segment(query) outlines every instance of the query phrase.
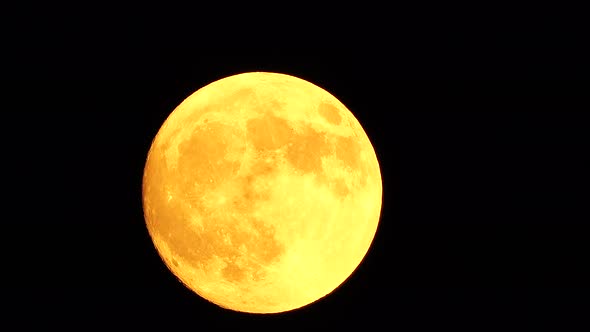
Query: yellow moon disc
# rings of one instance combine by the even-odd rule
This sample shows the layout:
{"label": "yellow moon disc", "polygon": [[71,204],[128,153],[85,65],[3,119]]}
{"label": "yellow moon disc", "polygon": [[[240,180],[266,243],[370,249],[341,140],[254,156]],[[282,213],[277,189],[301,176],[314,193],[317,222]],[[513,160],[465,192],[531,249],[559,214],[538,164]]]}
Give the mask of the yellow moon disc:
{"label": "yellow moon disc", "polygon": [[250,72],[227,77],[206,85],[188,97],[171,113],[154,138],[148,154],[143,176],[143,207],[148,231],[159,254],[172,273],[190,289],[205,299],[226,309],[254,313],[274,313],[292,310],[312,303],[332,292],[352,274],[367,253],[376,232],[381,211],[382,187],[379,164],[370,140],[355,117],[339,100],[318,86],[290,75],[265,72]]}

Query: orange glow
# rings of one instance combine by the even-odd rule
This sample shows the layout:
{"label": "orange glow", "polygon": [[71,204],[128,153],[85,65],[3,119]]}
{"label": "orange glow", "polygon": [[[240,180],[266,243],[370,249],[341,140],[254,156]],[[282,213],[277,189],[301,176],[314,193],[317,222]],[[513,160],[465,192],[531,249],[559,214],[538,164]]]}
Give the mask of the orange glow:
{"label": "orange glow", "polygon": [[332,95],[317,86],[296,77],[276,73],[254,72],[231,76],[214,82],[193,93],[172,112],[155,137],[148,154],[143,179],[143,205],[147,227],[159,254],[169,269],[190,289],[205,299],[227,309],[255,313],[272,313],[292,310],[309,304],[330,293],[350,276],[368,251],[379,222],[382,191],[380,170],[374,150],[364,130],[350,111]]}

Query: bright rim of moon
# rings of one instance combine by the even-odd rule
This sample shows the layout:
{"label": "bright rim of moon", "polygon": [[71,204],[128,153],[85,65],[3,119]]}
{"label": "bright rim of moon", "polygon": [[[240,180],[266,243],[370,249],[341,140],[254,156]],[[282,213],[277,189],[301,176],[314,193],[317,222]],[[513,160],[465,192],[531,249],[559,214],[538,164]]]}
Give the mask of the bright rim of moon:
{"label": "bright rim of moon", "polygon": [[206,85],[188,97],[169,115],[152,142],[145,165],[143,181],[143,207],[148,231],[159,254],[172,273],[190,289],[205,299],[224,308],[248,313],[277,313],[299,308],[314,302],[332,292],[354,272],[368,251],[378,226],[382,199],[382,183],[377,157],[370,141],[357,119],[339,100],[318,86],[290,75],[265,72],[250,72],[230,76]]}

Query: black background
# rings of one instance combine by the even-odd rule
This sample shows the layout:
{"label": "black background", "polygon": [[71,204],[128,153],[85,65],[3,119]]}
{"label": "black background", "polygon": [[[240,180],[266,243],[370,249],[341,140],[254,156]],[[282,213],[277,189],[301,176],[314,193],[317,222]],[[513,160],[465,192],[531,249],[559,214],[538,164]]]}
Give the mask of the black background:
{"label": "black background", "polygon": [[[402,11],[369,10],[328,16],[294,8],[250,17],[236,9],[229,16],[221,9],[180,16],[152,7],[149,14],[132,9],[50,8],[61,15],[43,15],[45,9],[37,8],[35,17],[6,23],[4,43],[2,135],[6,212],[3,221],[2,299],[7,303],[5,315],[22,324],[73,327],[187,328],[208,330],[212,328],[339,328],[362,324],[367,328],[422,330],[451,328],[515,330],[531,326],[580,326],[588,312],[589,279],[588,170],[588,74],[577,20],[553,20],[555,12],[526,11],[483,19],[485,10],[446,9],[446,15],[437,15],[438,8],[414,9],[409,17]],[[214,80],[246,71],[281,72],[303,78],[331,92],[355,114],[374,145],[382,169],[383,203],[380,225],[369,254],[354,274],[331,295],[309,306],[283,314],[258,316],[228,311],[199,298],[178,282],[161,261],[145,228],[141,200],[141,177],[150,142],[169,113],[188,95]]]}

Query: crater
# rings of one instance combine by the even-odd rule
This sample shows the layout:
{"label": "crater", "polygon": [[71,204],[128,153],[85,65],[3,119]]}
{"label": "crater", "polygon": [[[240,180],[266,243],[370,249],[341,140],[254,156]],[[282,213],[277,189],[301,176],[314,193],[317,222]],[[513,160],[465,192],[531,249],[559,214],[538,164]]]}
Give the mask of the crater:
{"label": "crater", "polygon": [[176,267],[180,266],[179,265],[176,259],[175,258],[171,258],[171,263]]}

